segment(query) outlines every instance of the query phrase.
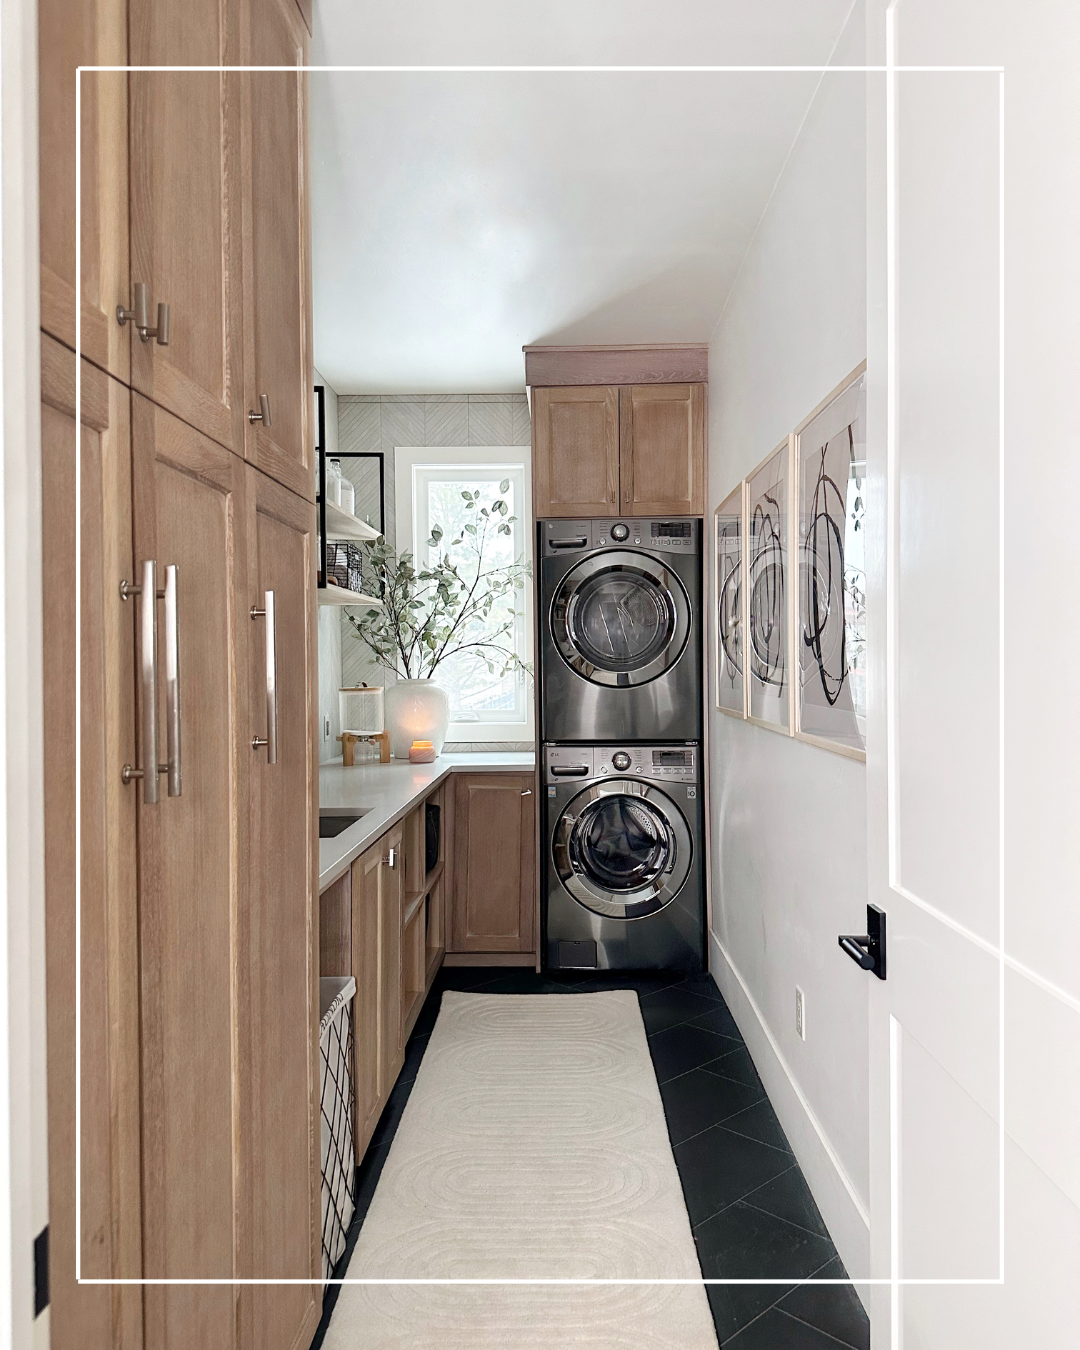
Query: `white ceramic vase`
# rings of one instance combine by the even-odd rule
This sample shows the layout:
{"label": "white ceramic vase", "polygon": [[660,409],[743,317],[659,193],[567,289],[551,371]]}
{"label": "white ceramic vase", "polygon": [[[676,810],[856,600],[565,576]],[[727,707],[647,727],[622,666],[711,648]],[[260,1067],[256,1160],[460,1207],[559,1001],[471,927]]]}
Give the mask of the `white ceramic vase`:
{"label": "white ceramic vase", "polygon": [[391,749],[395,759],[408,760],[410,748],[414,740],[432,740],[436,755],[441,754],[449,722],[449,707],[446,691],[429,679],[406,679],[386,687],[384,695],[385,724],[391,739]]}

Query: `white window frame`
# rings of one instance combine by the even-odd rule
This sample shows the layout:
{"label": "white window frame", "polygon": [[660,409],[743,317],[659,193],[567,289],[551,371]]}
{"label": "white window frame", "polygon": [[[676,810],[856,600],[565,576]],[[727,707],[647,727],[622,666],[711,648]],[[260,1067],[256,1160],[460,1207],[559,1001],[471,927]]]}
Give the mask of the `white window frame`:
{"label": "white window frame", "polygon": [[[486,470],[497,466],[520,470],[524,493],[517,513],[521,522],[525,561],[531,563],[533,558],[531,482],[531,447],[527,446],[459,447],[395,447],[396,547],[399,554],[408,551],[416,553],[417,517],[416,470],[458,467]],[[488,743],[530,741],[535,738],[535,689],[533,677],[526,677],[525,719],[518,721],[483,722],[477,721],[451,721],[447,734],[447,741]],[[525,581],[525,660],[534,661],[533,585]]]}

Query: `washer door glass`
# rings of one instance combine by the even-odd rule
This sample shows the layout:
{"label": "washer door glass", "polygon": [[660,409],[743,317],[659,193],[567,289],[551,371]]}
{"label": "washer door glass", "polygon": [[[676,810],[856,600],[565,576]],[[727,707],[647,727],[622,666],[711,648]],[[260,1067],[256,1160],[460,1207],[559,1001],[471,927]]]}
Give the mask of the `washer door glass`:
{"label": "washer door glass", "polygon": [[564,577],[553,599],[550,619],[552,636],[561,655],[576,672],[595,684],[629,686],[648,682],[668,670],[683,652],[690,629],[690,606],[680,580],[668,566],[643,554],[611,550],[584,560]]}
{"label": "washer door glass", "polygon": [[592,912],[605,917],[631,919],[658,912],[674,898],[686,880],[692,857],[692,845],[684,816],[665,794],[650,784],[622,781],[594,785],[572,799],[559,819],[552,838],[553,862],[563,885],[576,901]]}

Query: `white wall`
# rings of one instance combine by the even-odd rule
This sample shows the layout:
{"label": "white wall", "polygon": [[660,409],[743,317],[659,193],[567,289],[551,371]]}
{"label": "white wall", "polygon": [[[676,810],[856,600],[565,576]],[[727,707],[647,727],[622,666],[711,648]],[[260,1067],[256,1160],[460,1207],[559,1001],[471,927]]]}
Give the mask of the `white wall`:
{"label": "white wall", "polygon": [[[850,1274],[869,1273],[867,978],[837,950],[836,934],[863,930],[866,903],[865,770],[862,764],[711,710],[712,965]],[[865,205],[865,86],[862,74],[825,74],[718,324],[710,349],[709,511],[866,356]],[[832,58],[834,64],[863,64],[862,6],[856,5]],[[806,1041],[794,1029],[795,984],[805,992]]]}

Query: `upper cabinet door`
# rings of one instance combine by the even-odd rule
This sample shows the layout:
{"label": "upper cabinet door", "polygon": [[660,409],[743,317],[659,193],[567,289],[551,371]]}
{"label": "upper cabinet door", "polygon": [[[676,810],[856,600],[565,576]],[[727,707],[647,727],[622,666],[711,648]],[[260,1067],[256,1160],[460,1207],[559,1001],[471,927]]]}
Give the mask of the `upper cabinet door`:
{"label": "upper cabinet door", "polygon": [[249,0],[248,65],[298,68],[296,72],[254,71],[247,78],[245,129],[245,251],[247,407],[257,418],[263,418],[262,396],[266,398],[271,422],[247,420],[246,458],[295,492],[314,501],[313,387],[306,96],[307,33],[294,0]]}
{"label": "upper cabinet door", "polygon": [[[39,0],[39,145],[41,328],[70,348],[76,347],[75,208],[75,123],[76,67],[127,64],[127,8],[125,0]],[[84,356],[126,383],[129,379],[129,327],[117,324],[115,313],[118,302],[128,303],[127,73],[84,71],[81,76],[81,330],[78,347]]]}
{"label": "upper cabinet door", "polygon": [[608,516],[617,512],[619,497],[619,395],[618,387],[571,387],[535,387],[532,398],[535,515],[539,518]]}
{"label": "upper cabinet door", "polygon": [[625,387],[620,390],[622,512],[636,517],[663,514],[702,515],[704,507],[705,384],[659,384]]}
{"label": "upper cabinet door", "polygon": [[[130,154],[131,290],[125,301],[133,306],[135,284],[146,284],[150,326],[155,326],[159,303],[170,305],[169,345],[131,335],[131,385],[220,444],[242,455],[245,444],[240,227],[242,218],[240,173],[241,77],[231,73],[187,71],[133,71],[130,76]],[[239,55],[237,7],[214,0],[187,0],[183,5],[130,0],[130,61],[135,66],[219,66],[237,63]]]}

